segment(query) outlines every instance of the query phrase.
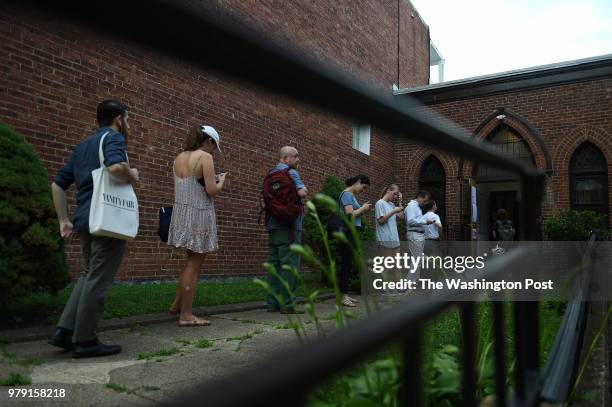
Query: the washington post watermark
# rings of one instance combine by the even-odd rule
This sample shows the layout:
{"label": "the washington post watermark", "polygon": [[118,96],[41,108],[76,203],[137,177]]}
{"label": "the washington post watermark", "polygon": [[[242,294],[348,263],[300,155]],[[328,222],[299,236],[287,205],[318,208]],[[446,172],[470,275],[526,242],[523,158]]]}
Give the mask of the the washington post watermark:
{"label": "the washington post watermark", "polygon": [[585,286],[586,300],[595,301],[608,301],[612,299],[612,274],[610,266],[612,258],[612,242],[538,241],[504,242],[476,241],[432,241],[425,245],[421,253],[412,253],[407,242],[403,242],[396,248],[384,247],[392,245],[378,242],[362,242],[364,270],[362,278],[362,290],[365,295],[410,298],[415,294],[441,300],[522,300],[527,301],[568,300],[578,285]]}

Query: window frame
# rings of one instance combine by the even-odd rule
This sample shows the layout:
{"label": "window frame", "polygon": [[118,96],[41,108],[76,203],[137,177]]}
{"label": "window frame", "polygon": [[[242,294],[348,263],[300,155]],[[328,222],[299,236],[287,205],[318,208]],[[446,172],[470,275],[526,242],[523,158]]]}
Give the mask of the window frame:
{"label": "window frame", "polygon": [[[365,123],[354,121],[352,128],[352,148],[366,155],[371,156],[371,139],[372,129],[370,123]],[[367,142],[364,142],[364,138],[367,138]]]}

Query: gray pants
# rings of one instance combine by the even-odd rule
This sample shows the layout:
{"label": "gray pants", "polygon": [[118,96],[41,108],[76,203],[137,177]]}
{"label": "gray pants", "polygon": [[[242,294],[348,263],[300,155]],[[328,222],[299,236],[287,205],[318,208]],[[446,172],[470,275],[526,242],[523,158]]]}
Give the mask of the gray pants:
{"label": "gray pants", "polygon": [[[424,234],[410,231],[407,232],[408,247],[411,257],[415,258],[419,257],[422,258],[424,250],[425,240]],[[418,280],[420,277],[420,273],[421,269],[420,264],[415,270],[411,270],[407,278],[414,280]]]}
{"label": "gray pants", "polygon": [[85,269],[80,275],[74,287],[57,326],[73,331],[73,342],[87,342],[96,338],[96,329],[106,297],[108,290],[112,283],[122,259],[126,242],[115,238],[94,236],[90,235],[88,231],[80,231],[79,235],[85,264]]}

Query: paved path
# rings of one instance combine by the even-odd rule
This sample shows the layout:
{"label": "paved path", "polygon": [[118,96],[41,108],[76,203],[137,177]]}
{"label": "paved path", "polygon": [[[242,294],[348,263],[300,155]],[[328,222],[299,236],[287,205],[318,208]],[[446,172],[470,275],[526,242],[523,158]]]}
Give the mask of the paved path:
{"label": "paved path", "polygon": [[[21,373],[32,378],[32,388],[63,388],[67,390],[69,405],[93,405],[106,406],[129,405],[157,405],[176,397],[204,382],[214,381],[246,368],[255,366],[273,354],[301,345],[294,331],[290,326],[288,316],[277,313],[267,313],[263,309],[207,317],[213,324],[207,327],[178,328],[174,321],[145,326],[136,325],[130,328],[100,332],[102,342],[117,343],[124,347],[120,354],[105,358],[85,359],[74,359],[50,346],[43,340],[11,344],[4,348],[0,357],[0,378],[12,373]],[[333,318],[335,307],[333,301],[328,300],[316,305],[317,313],[326,331],[331,332],[335,329]],[[21,400],[7,405],[68,405],[68,403],[48,400],[33,402]],[[317,335],[314,324],[310,323],[306,315],[292,316],[306,322],[308,337],[314,341]],[[1,387],[0,405],[6,405],[8,387]],[[364,305],[350,310],[358,318],[365,314]],[[204,348],[198,347],[198,343],[206,339],[211,346]],[[143,352],[150,352],[148,359],[139,359]],[[169,356],[156,356],[162,351],[168,351]]]}

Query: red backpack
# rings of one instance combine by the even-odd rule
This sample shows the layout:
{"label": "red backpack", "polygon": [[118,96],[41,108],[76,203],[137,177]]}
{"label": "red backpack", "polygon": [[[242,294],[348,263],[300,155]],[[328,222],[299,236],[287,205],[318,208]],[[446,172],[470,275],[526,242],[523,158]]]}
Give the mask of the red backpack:
{"label": "red backpack", "polygon": [[262,193],[263,205],[262,212],[265,212],[266,220],[273,216],[279,220],[288,224],[288,226],[292,226],[294,221],[303,211],[303,207],[301,199],[298,194],[295,184],[289,173],[290,167],[280,171],[272,170],[268,173],[264,179]]}

